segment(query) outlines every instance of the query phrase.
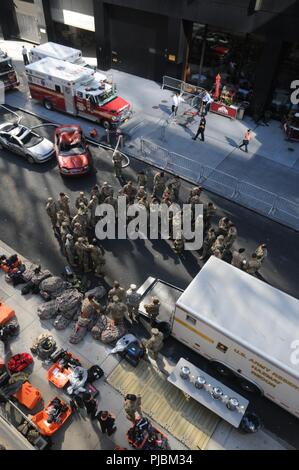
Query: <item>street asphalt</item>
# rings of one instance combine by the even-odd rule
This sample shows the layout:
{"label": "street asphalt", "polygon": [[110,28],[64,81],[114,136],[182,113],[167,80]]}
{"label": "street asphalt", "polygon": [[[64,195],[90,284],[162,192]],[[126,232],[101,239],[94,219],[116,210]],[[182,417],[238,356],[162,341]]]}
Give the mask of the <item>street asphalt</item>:
{"label": "street asphalt", "polygon": [[[55,161],[38,166],[30,165],[20,157],[1,149],[0,156],[0,239],[31,260],[40,263],[56,274],[60,274],[66,263],[51,229],[51,225],[45,210],[46,199],[50,196],[58,198],[59,192],[64,191],[69,195],[73,204],[79,191],[89,192],[94,184],[108,181],[117,191],[122,186],[113,174],[111,152],[90,146],[96,172],[86,177],[71,179],[62,178],[59,173]],[[299,251],[298,246],[298,233],[227,200],[206,192],[204,198],[212,201],[217,207],[216,224],[221,216],[227,215],[236,225],[239,235],[236,246],[245,247],[248,257],[261,242],[267,242],[269,254],[261,270],[263,280],[299,299],[298,280]],[[150,276],[157,277],[184,289],[200,269],[197,254],[187,253],[185,259],[181,260],[176,256],[168,242],[140,240],[133,242],[126,239],[116,241],[104,241],[103,245],[106,251],[106,280],[109,284],[116,278],[127,288],[132,281],[139,286]],[[262,417],[265,428],[293,446],[299,449],[299,431],[298,420],[291,415],[264,398],[253,398],[252,405]],[[206,361],[173,339],[169,339],[165,349],[166,355],[175,359],[184,356],[206,369]],[[146,166],[139,161],[131,159],[131,164],[124,172],[126,179],[136,180],[136,171],[144,168],[147,173],[151,184],[154,168]],[[23,124],[31,126],[39,124],[41,120],[21,112]],[[180,196],[184,202],[187,198],[190,184],[183,181]],[[52,139],[53,129],[45,127],[38,132]],[[0,120],[12,120],[12,116],[1,110]]]}

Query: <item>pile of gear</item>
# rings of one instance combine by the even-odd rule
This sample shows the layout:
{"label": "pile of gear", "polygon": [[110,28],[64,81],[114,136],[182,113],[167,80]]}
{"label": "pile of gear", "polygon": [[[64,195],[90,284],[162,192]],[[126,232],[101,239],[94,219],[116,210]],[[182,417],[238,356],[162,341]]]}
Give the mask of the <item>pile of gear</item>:
{"label": "pile of gear", "polygon": [[170,448],[167,438],[160,431],[153,427],[150,421],[146,418],[143,417],[135,421],[134,425],[129,429],[127,434],[128,440],[131,446],[138,449],[149,450],[169,450]]}
{"label": "pile of gear", "polygon": [[61,330],[66,328],[70,323],[74,319],[78,316],[80,312],[83,295],[76,289],[68,289],[63,291],[59,296],[50,301],[40,305],[37,310],[39,318],[42,320],[54,319],[53,325],[56,329]]}

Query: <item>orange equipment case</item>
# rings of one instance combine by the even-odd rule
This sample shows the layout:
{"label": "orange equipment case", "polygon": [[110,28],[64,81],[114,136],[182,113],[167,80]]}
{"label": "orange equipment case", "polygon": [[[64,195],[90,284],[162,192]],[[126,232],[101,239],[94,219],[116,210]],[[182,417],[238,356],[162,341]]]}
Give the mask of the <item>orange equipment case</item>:
{"label": "orange equipment case", "polygon": [[0,302],[0,325],[3,325],[15,317],[15,311],[10,307]]}
{"label": "orange equipment case", "polygon": [[29,382],[24,382],[20,388],[14,396],[18,401],[20,404],[24,405],[27,409],[31,410],[34,409],[41,399],[41,394],[38,389],[37,389]]}
{"label": "orange equipment case", "polygon": [[54,422],[50,423],[47,422],[48,416],[47,410],[50,405],[50,401],[43,410],[32,417],[32,421],[39,429],[41,434],[47,436],[51,436],[59,429],[60,429],[72,413],[72,411],[68,404],[67,406],[68,407],[67,411],[61,414],[61,420],[58,424]]}

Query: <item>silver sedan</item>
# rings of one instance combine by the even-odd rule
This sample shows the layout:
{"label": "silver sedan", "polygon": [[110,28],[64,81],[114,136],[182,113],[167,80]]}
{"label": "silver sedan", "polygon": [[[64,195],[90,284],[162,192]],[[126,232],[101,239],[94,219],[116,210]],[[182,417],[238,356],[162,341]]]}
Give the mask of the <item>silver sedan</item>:
{"label": "silver sedan", "polygon": [[6,148],[17,154],[22,156],[30,163],[43,163],[49,160],[54,156],[55,152],[53,143],[49,140],[37,134],[25,126],[14,123],[5,123],[0,125],[0,148]]}

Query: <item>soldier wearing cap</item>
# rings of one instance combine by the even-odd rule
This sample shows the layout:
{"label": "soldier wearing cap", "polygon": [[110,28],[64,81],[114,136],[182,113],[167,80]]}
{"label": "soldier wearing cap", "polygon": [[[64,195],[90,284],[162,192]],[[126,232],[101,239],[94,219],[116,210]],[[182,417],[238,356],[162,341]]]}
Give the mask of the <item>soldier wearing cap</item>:
{"label": "soldier wearing cap", "polygon": [[113,288],[109,290],[108,295],[108,300],[110,300],[114,297],[112,296],[117,296],[120,301],[125,302],[126,300],[126,292],[124,288],[119,285],[121,284],[117,281],[114,281],[113,286]]}
{"label": "soldier wearing cap", "polygon": [[216,239],[211,248],[212,255],[217,250],[221,251],[222,254],[225,248],[224,245],[224,237],[223,235],[219,235]]}
{"label": "soldier wearing cap", "polygon": [[255,276],[261,267],[261,260],[259,259],[258,258],[256,253],[253,253],[250,260],[246,262],[245,269],[247,273],[252,275]]}
{"label": "soldier wearing cap", "polygon": [[124,403],[124,409],[127,419],[135,423],[136,416],[136,412],[138,412],[139,416],[142,417],[141,404],[141,396],[137,396],[134,394],[128,394],[125,396]]}
{"label": "soldier wearing cap", "polygon": [[122,178],[122,166],[123,158],[120,152],[119,151],[115,151],[112,157],[114,167],[115,175],[118,178]]}
{"label": "soldier wearing cap", "polygon": [[112,300],[108,305],[107,308],[107,314],[110,315],[116,325],[117,325],[123,321],[127,313],[127,308],[125,304],[115,295],[113,295]]}
{"label": "soldier wearing cap", "polygon": [[65,193],[61,192],[59,196],[60,196],[58,201],[57,203],[57,207],[64,212],[66,216],[70,218],[70,211],[69,202],[69,198]]}
{"label": "soldier wearing cap", "polygon": [[141,299],[141,295],[137,291],[137,287],[135,284],[131,284],[129,289],[127,290],[126,295],[126,300],[128,311],[129,318],[133,321],[138,321],[139,315],[139,307]]}
{"label": "soldier wearing cap", "polygon": [[164,336],[162,332],[161,332],[156,328],[152,328],[151,331],[151,336],[149,340],[145,343],[148,354],[155,360],[157,360],[159,351],[163,348],[164,342],[163,344]]}
{"label": "soldier wearing cap", "polygon": [[147,183],[147,177],[144,171],[143,170],[139,172],[138,171],[137,182],[137,186],[139,189],[141,185],[142,186],[145,188]]}
{"label": "soldier wearing cap", "polygon": [[156,320],[159,315],[160,306],[160,302],[158,298],[154,297],[153,299],[152,297],[152,302],[150,304],[146,304],[145,303],[144,308],[149,317],[151,326],[153,326],[156,324]]}
{"label": "soldier wearing cap", "polygon": [[104,202],[107,197],[113,195],[113,190],[112,186],[109,185],[108,182],[105,181],[103,184],[103,185],[100,192],[100,203]]}
{"label": "soldier wearing cap", "polygon": [[67,233],[64,246],[64,250],[68,261],[71,266],[76,266],[75,253],[75,248],[74,239],[72,235]]}
{"label": "soldier wearing cap", "polygon": [[88,204],[89,216],[89,224],[93,229],[96,223],[96,217],[95,212],[96,214],[96,208],[98,204],[98,199],[96,195],[93,195],[90,200]]}
{"label": "soldier wearing cap", "polygon": [[52,197],[49,197],[47,201],[46,207],[46,211],[48,215],[51,220],[52,226],[54,230],[56,228],[57,220],[57,207]]}
{"label": "soldier wearing cap", "polygon": [[133,204],[137,193],[137,190],[134,185],[133,187],[133,182],[131,181],[129,181],[123,188],[122,192],[127,196],[129,205],[130,204]]}
{"label": "soldier wearing cap", "polygon": [[86,208],[88,205],[88,199],[85,195],[84,192],[80,192],[78,197],[76,198],[75,205],[76,208],[79,209],[81,203],[83,203],[85,206]]}

